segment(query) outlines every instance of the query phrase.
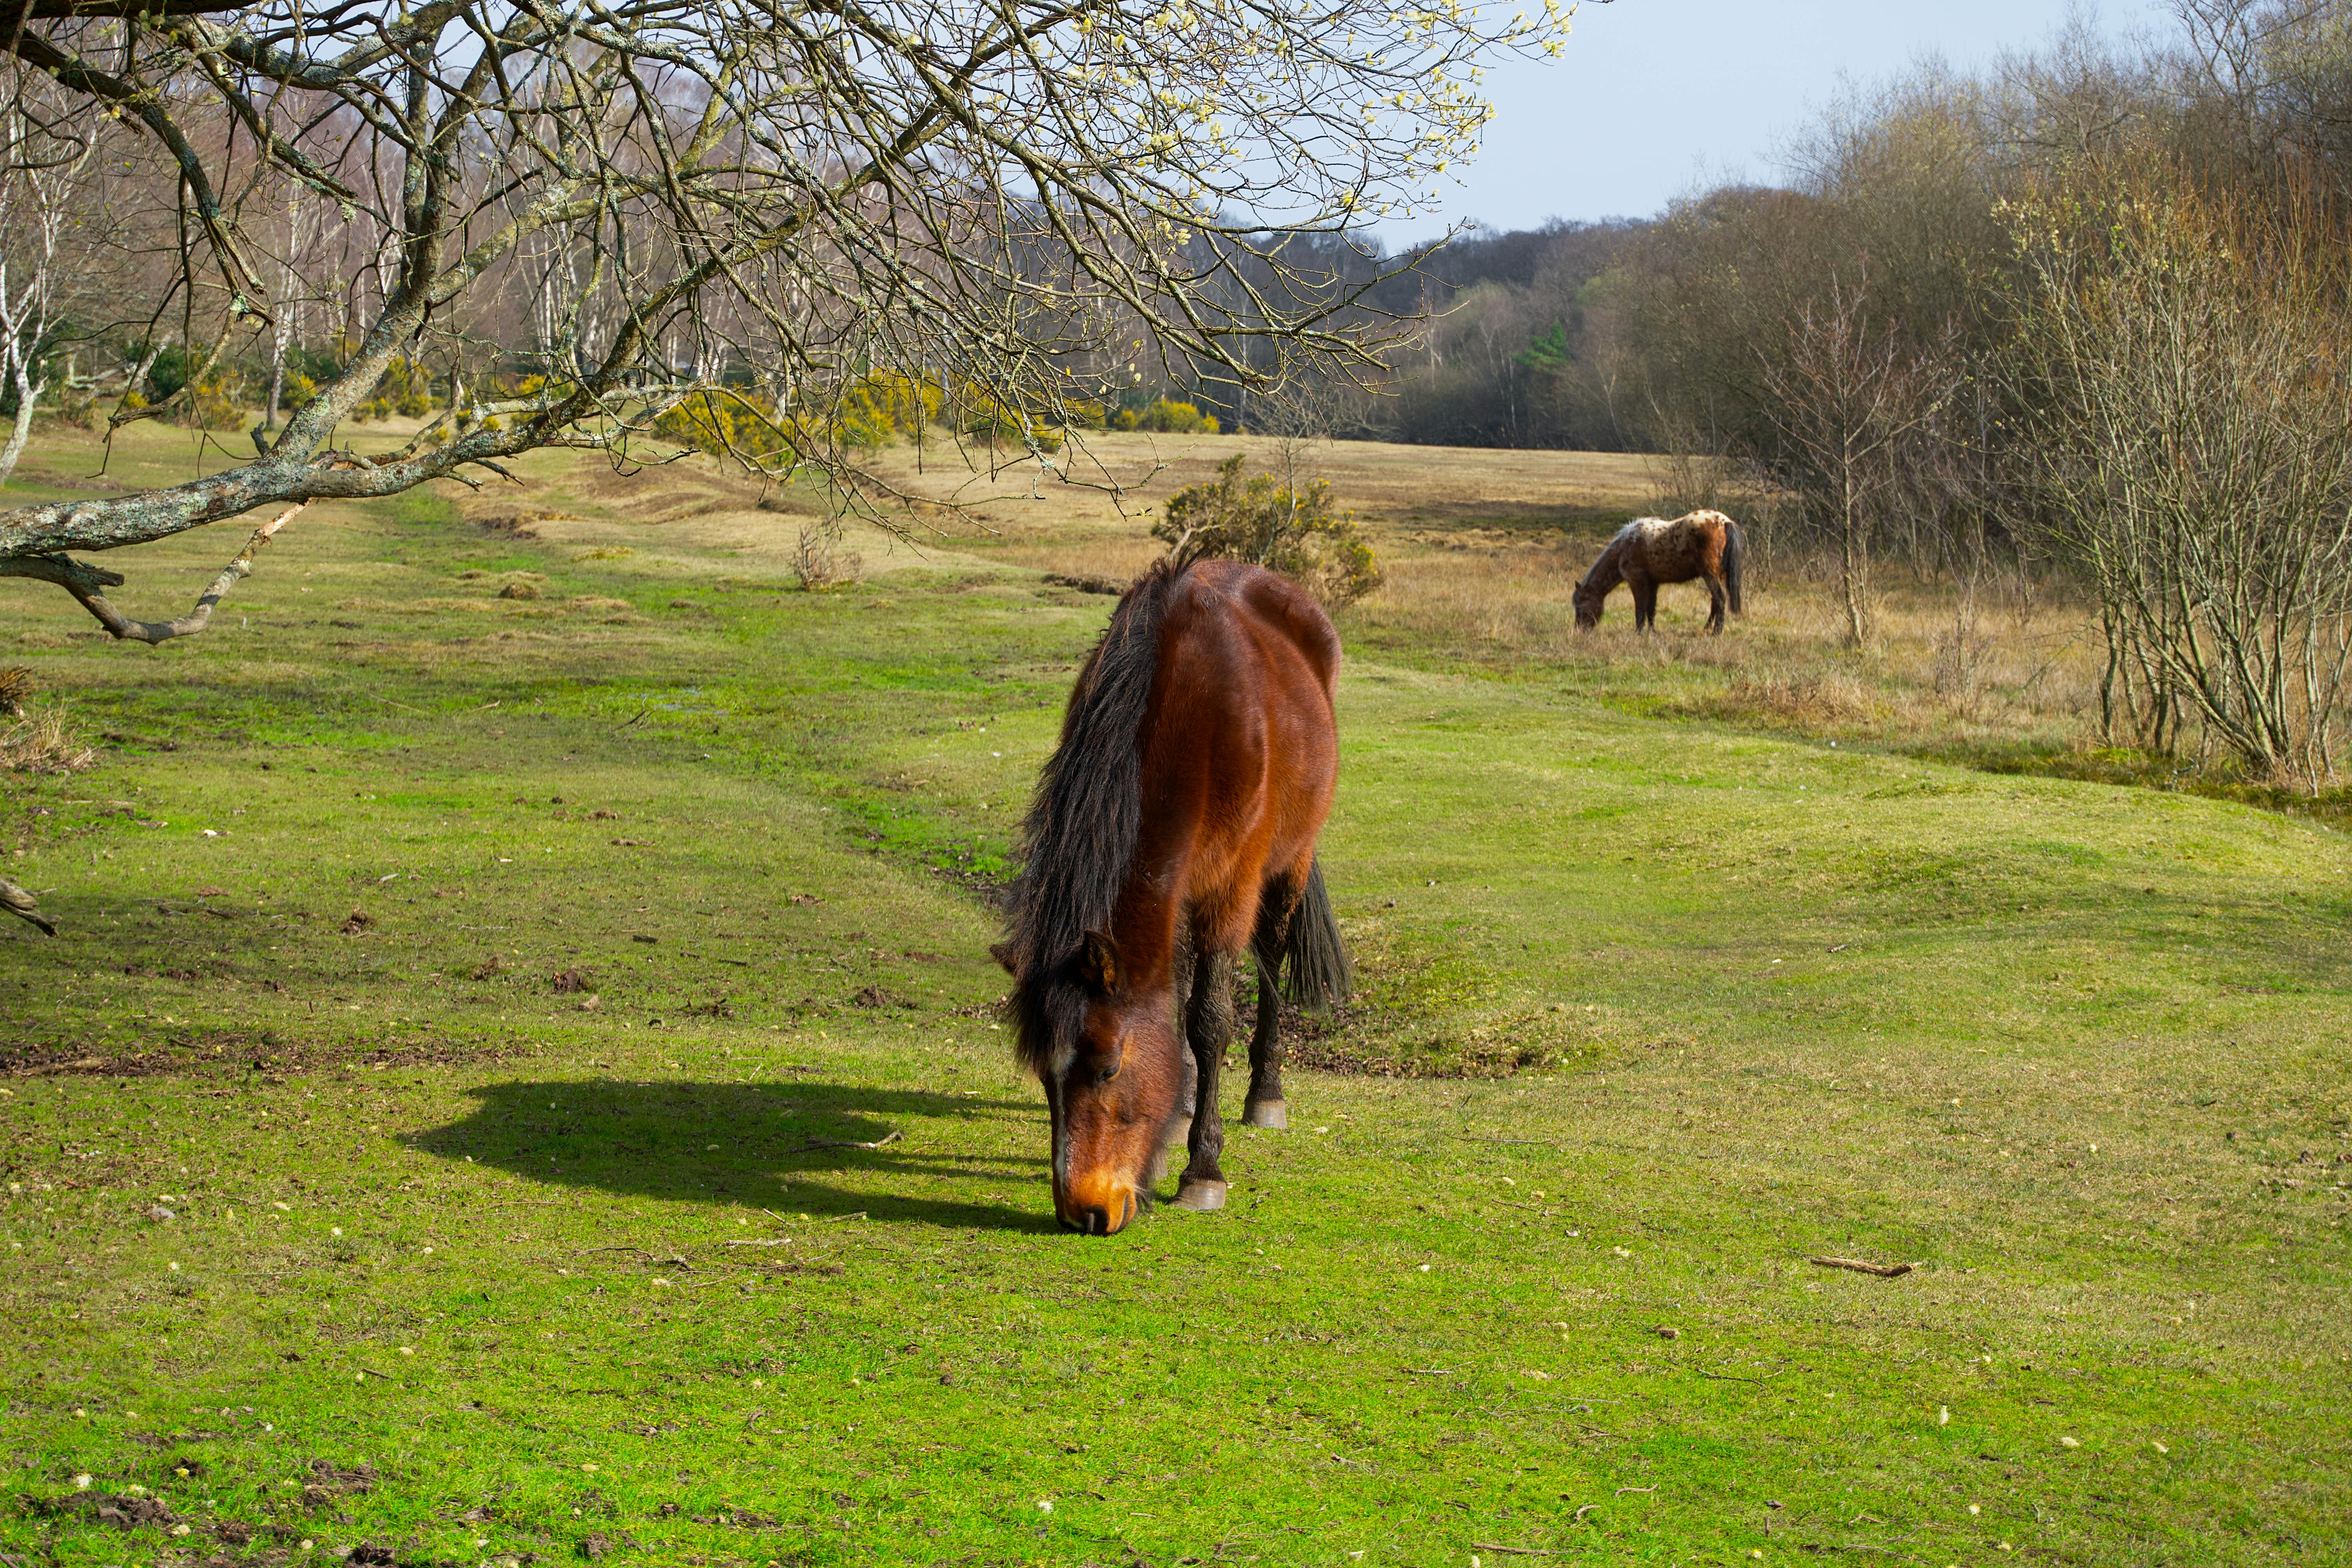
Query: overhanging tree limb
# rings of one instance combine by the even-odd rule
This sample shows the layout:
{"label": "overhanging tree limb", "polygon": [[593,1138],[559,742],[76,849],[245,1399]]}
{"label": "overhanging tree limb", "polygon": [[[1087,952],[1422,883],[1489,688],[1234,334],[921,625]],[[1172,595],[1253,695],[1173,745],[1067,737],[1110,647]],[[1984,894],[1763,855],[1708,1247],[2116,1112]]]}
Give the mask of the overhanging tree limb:
{"label": "overhanging tree limb", "polygon": [[[1253,381],[1252,343],[1363,364],[1364,343],[1327,317],[1363,289],[1293,261],[1280,231],[1334,236],[1415,203],[1486,122],[1476,76],[1496,52],[1555,49],[1566,18],[1550,0],[1503,23],[1474,8],[1330,0],[1305,12],[1278,0],[607,0],[329,1],[35,0],[8,46],[31,83],[110,146],[152,145],[155,211],[187,215],[153,275],[171,288],[198,371],[163,406],[194,409],[197,381],[233,361],[268,300],[327,302],[336,365],[252,461],[179,485],[0,511],[0,573],[57,582],[119,637],[189,636],[239,574],[178,622],[136,623],[111,611],[95,569],[67,555],[147,542],[265,507],[383,496],[553,445],[629,453],[698,395],[724,394],[762,423],[761,441],[719,445],[778,474],[815,468],[863,496],[845,407],[892,378],[1022,432],[1072,426],[1141,379],[1142,360]],[[391,377],[428,374],[449,385],[453,407],[399,450],[366,455],[341,435]],[[265,236],[285,234],[270,273],[301,280],[264,292],[253,282]]]}

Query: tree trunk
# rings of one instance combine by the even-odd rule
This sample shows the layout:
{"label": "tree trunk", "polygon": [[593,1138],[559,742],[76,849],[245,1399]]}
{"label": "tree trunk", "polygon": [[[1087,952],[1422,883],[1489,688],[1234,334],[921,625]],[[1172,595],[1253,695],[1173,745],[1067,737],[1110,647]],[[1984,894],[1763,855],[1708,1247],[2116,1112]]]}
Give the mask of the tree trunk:
{"label": "tree trunk", "polygon": [[10,477],[26,445],[38,397],[46,389],[46,382],[36,383],[29,378],[22,355],[11,354],[13,376],[17,394],[17,405],[10,432],[4,446],[0,446],[0,482]]}
{"label": "tree trunk", "polygon": [[286,334],[282,330],[273,335],[272,374],[263,427],[265,432],[274,431],[277,427],[281,402],[285,357],[287,343]]}
{"label": "tree trunk", "polygon": [[1848,623],[1848,642],[1857,649],[1866,644],[1868,634],[1867,542],[1861,538],[1862,516],[1855,500],[1852,478],[1848,476],[1843,485],[1842,584]]}

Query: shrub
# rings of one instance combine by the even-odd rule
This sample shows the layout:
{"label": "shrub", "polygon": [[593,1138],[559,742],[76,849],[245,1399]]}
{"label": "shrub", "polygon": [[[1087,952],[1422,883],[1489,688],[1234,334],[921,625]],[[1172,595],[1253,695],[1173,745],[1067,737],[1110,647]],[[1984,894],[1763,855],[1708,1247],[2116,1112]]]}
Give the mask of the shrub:
{"label": "shrub", "polygon": [[842,549],[838,526],[829,521],[801,525],[793,565],[797,580],[804,591],[820,592],[860,581],[862,574],[862,557]]}
{"label": "shrub", "polygon": [[1299,488],[1280,486],[1273,475],[1262,473],[1243,479],[1244,454],[1236,453],[1219,467],[1217,479],[1185,487],[1171,497],[1152,535],[1171,544],[1171,554],[1181,563],[1208,557],[1248,561],[1290,575],[1330,607],[1348,604],[1372,591],[1382,578],[1355,516],[1335,510],[1328,481],[1315,479]]}
{"label": "shrub", "polygon": [[0,770],[37,775],[71,773],[95,765],[98,753],[58,710],[44,708],[33,712],[0,732]]}
{"label": "shrub", "polygon": [[0,668],[0,710],[14,718],[25,718],[25,705],[37,688],[32,670],[25,666]]}
{"label": "shrub", "polygon": [[792,442],[766,405],[736,394],[704,392],[690,395],[657,417],[652,427],[654,435],[686,447],[717,457],[738,453],[753,459],[772,459],[786,451]]}
{"label": "shrub", "polygon": [[1203,415],[1195,405],[1162,398],[1138,409],[1122,409],[1111,421],[1113,427],[1122,430],[1139,430],[1174,434],[1217,434],[1221,428],[1214,416]]}
{"label": "shrub", "polygon": [[1060,430],[986,392],[969,388],[961,402],[960,429],[992,442],[1002,440],[1033,444],[1038,450],[1049,453],[1058,452],[1064,444]]}
{"label": "shrub", "polygon": [[945,403],[944,394],[936,383],[895,373],[864,376],[844,390],[835,420],[838,437],[845,446],[879,448],[898,434],[915,434],[940,416]]}
{"label": "shrub", "polygon": [[241,424],[247,405],[241,377],[233,372],[219,372],[198,382],[186,416],[193,426],[207,429],[226,429]]}

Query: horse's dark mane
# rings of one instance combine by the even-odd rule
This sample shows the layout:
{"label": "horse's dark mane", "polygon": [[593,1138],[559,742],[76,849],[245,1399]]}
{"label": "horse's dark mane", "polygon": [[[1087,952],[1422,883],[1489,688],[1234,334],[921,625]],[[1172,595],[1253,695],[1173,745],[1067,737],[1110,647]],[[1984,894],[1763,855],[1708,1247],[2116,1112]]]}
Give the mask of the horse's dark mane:
{"label": "horse's dark mane", "polygon": [[1160,628],[1169,597],[1183,569],[1162,561],[1128,590],[1082,672],[1066,711],[1059,746],[1043,772],[1021,835],[1024,863],[1010,900],[1008,949],[1017,974],[1013,1002],[1019,1054],[1034,1068],[1045,1063],[1057,1034],[1074,1034],[1084,992],[1074,968],[1087,931],[1107,929],[1135,854],[1141,814],[1141,754],[1139,738],[1158,668]]}

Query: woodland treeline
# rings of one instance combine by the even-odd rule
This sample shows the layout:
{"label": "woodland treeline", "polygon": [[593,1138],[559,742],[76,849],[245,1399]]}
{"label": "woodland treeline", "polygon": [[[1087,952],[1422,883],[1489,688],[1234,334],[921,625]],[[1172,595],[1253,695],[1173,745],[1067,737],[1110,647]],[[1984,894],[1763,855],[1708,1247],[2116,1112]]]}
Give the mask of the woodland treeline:
{"label": "woodland treeline", "polygon": [[1651,220],[1486,236],[1430,257],[1421,283],[1437,308],[1395,352],[1388,395],[1346,400],[1337,426],[1409,441],[1633,449],[1687,454],[1675,502],[1706,502],[1744,483],[1780,537],[1834,568],[1852,643],[1870,643],[1874,578],[1890,571],[1946,578],[1960,586],[1962,650],[1971,597],[2021,563],[2070,574],[2096,593],[2110,652],[2101,716],[2116,742],[2163,753],[2190,747],[2261,776],[2318,789],[2336,777],[2352,640],[2352,5],[2290,0],[2179,0],[2177,29],[2159,45],[2123,50],[2081,29],[1976,77],[1929,66],[1842,103],[1795,142],[1786,186],[1711,189]]}

